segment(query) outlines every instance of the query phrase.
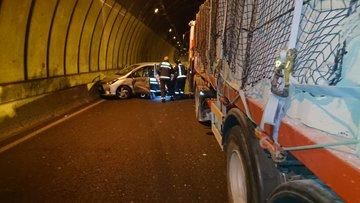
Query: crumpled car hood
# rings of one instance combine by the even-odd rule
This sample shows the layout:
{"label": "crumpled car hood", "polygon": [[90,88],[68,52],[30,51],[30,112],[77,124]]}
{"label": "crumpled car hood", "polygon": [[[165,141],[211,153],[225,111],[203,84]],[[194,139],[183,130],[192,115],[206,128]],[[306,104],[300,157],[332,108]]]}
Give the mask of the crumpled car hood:
{"label": "crumpled car hood", "polygon": [[116,79],[121,79],[125,77],[123,74],[123,76],[117,75],[112,75],[114,76],[109,76],[104,78],[104,79],[101,80],[106,83]]}

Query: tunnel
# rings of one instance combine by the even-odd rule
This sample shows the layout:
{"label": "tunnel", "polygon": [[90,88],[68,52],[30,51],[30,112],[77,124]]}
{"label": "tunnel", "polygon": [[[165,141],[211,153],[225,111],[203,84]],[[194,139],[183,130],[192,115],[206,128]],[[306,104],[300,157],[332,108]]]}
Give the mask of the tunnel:
{"label": "tunnel", "polygon": [[360,0],[0,0],[0,202],[81,202],[85,200],[106,202],[360,202],[360,78]]}
{"label": "tunnel", "polygon": [[6,0],[0,0],[0,42],[2,49],[0,53],[0,127],[6,130],[1,130],[0,141],[16,133],[16,129],[34,126],[40,121],[46,120],[70,108],[89,102],[96,82],[103,77],[132,64],[148,61],[159,61],[167,54],[171,60],[179,55],[179,50],[187,50],[186,35],[188,31],[188,22],[195,17],[196,10],[203,1],[137,0],[24,0],[20,1]]}

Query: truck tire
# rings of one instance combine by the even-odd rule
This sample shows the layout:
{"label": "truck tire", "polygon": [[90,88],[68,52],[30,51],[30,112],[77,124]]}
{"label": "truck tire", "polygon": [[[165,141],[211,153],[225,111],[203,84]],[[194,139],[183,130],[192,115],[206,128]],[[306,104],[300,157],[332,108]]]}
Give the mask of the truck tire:
{"label": "truck tire", "polygon": [[319,183],[314,180],[296,180],[294,181],[290,181],[282,184],[278,186],[270,196],[268,202],[271,203],[285,203],[289,202],[294,203],[323,203],[342,202],[336,196]]}
{"label": "truck tire", "polygon": [[204,117],[203,106],[203,100],[204,98],[200,95],[201,89],[201,87],[197,86],[195,90],[194,101],[195,99],[195,112],[197,121],[198,121],[204,124],[209,121],[209,117],[208,119],[205,115]]}
{"label": "truck tire", "polygon": [[200,121],[199,118],[201,113],[200,110],[201,106],[200,101],[199,89],[197,88],[195,88],[194,100],[195,102],[195,115],[197,120]]}
{"label": "truck tire", "polygon": [[[265,202],[267,198],[281,182],[280,174],[274,163],[268,154],[260,147],[259,142],[255,137],[254,132],[254,127],[251,122],[247,120],[245,115],[244,115],[237,109],[233,109],[228,112],[225,127],[227,128],[224,132],[224,145],[227,155],[227,173],[228,193],[230,202],[250,202],[252,203]],[[231,125],[232,122],[235,125]],[[240,190],[245,190],[245,192]]]}
{"label": "truck tire", "polygon": [[228,136],[226,148],[227,160],[227,177],[229,202],[239,203],[256,202],[260,202],[258,198],[259,196],[258,184],[255,177],[258,175],[252,169],[254,168],[254,164],[249,153],[250,151],[248,143],[245,138],[245,136],[238,136],[244,133],[240,127],[241,126],[233,126],[228,132]]}

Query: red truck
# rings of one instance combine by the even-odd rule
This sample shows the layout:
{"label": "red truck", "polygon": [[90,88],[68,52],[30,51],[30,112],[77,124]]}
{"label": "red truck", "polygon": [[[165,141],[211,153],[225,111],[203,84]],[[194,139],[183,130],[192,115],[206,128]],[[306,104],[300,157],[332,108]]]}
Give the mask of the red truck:
{"label": "red truck", "polygon": [[206,0],[197,13],[196,20],[190,22],[190,43],[189,58],[194,74],[192,82],[195,96],[196,118],[201,122],[209,122],[215,138],[227,156],[227,173],[229,200],[233,202],[360,202],[360,65],[360,1],[354,0],[211,0]]}

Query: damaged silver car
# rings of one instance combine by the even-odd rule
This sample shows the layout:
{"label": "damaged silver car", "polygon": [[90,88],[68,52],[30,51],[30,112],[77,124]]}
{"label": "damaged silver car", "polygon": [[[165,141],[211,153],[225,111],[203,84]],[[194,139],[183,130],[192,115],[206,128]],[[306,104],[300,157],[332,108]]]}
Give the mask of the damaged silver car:
{"label": "damaged silver car", "polygon": [[120,99],[125,99],[129,98],[133,96],[139,96],[143,98],[149,98],[154,97],[156,93],[160,92],[159,85],[157,78],[156,67],[159,62],[146,62],[132,65],[125,68],[116,73],[115,75],[110,77],[106,77],[100,81],[99,92],[101,96],[115,96]]}

